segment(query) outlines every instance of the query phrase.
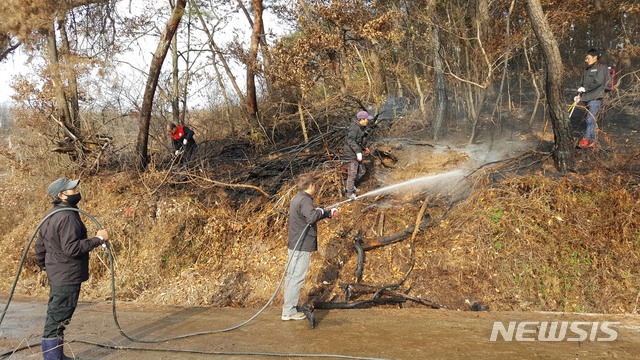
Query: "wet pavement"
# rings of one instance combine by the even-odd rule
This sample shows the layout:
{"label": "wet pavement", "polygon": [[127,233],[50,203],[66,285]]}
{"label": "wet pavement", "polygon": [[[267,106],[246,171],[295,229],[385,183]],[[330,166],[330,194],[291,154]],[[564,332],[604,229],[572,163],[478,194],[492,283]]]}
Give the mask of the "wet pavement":
{"label": "wet pavement", "polygon": [[[130,341],[119,332],[113,317],[111,302],[82,302],[66,332],[65,352],[81,359],[266,359],[276,357],[289,359],[304,358],[331,358],[326,355],[338,355],[344,358],[423,359],[634,359],[640,358],[640,315],[621,315],[514,312],[475,312],[410,308],[406,309],[388,308],[337,310],[316,310],[318,326],[312,330],[307,321],[280,321],[278,307],[270,307],[245,327],[228,332],[195,336],[155,344]],[[174,337],[196,332],[208,332],[240,324],[256,313],[258,309],[176,307],[118,303],[117,312],[119,323],[127,336],[144,340]],[[39,344],[46,308],[46,300],[21,300],[12,302],[0,328],[0,354],[10,353],[29,344]],[[569,322],[566,336],[558,341],[540,341],[536,332],[544,321]],[[490,341],[494,322],[500,322],[507,330],[510,322],[515,322],[512,328],[522,327],[521,337],[514,331],[512,341],[505,341],[506,333],[497,333],[497,341]],[[38,359],[42,357],[39,345],[4,356],[9,359]],[[115,347],[145,348],[140,350],[106,348],[80,341]],[[619,323],[603,327],[605,321]],[[585,341],[568,341],[583,336]],[[238,352],[255,354],[232,354]]]}

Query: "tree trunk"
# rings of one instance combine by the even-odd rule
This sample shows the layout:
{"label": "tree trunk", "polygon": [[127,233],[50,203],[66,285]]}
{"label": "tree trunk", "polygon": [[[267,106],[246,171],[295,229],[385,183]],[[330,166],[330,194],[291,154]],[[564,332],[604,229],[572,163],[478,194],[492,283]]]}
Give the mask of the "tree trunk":
{"label": "tree trunk", "polygon": [[[478,42],[479,49],[479,53],[472,44],[469,38],[464,39],[463,43],[466,44],[465,49],[465,56],[466,68],[469,74],[475,74],[476,79],[485,79],[481,82],[483,86],[470,91],[471,94],[470,99],[476,103],[471,105],[475,109],[472,116],[473,120],[472,131],[468,144],[473,144],[478,136],[481,117],[487,95],[487,89],[491,82],[492,65],[487,57],[483,44],[487,42],[487,36],[489,30],[485,31],[489,26],[490,21],[489,0],[478,0],[477,5],[477,12],[475,20],[476,41]],[[474,57],[482,54],[487,65],[486,74],[483,70],[479,62]]]}
{"label": "tree trunk", "polygon": [[[186,120],[188,112],[187,103],[188,98],[189,94],[189,88],[191,72],[191,68],[193,65],[190,60],[191,51],[187,51],[183,56],[185,65],[185,72],[182,78],[182,86],[180,86],[180,82],[178,82],[179,88],[179,94],[175,96],[179,99],[179,104],[181,104],[180,121],[181,124],[186,124]],[[192,14],[191,10],[188,14],[187,23],[186,22],[187,34],[186,33],[187,41],[185,45],[186,49],[191,49],[191,44]]]}
{"label": "tree trunk", "polygon": [[60,71],[60,65],[58,57],[58,51],[55,33],[55,24],[47,34],[47,54],[55,95],[57,111],[59,119],[58,119],[66,128],[65,130],[69,132],[72,137],[78,138],[79,134],[72,124],[70,111],[68,105],[64,87],[64,83]]}
{"label": "tree trunk", "polygon": [[[264,21],[261,26],[261,32],[259,41],[260,45],[260,51],[262,55],[263,65],[264,63],[264,69],[268,69],[270,62],[270,57],[268,44],[266,38]],[[254,29],[255,25],[251,17],[242,0],[236,0],[239,6],[245,15],[252,29]],[[267,90],[268,92],[270,87],[269,78],[265,78]],[[261,22],[263,20],[261,16]]]}
{"label": "tree trunk", "polygon": [[301,128],[305,142],[306,143],[308,143],[308,136],[305,122],[304,118],[304,114],[303,101],[304,96],[301,96],[300,100],[298,102],[298,109],[301,127]]}
{"label": "tree trunk", "polygon": [[484,89],[477,90],[477,93],[474,93],[474,88],[470,85],[468,85],[467,88],[469,102],[468,104],[469,106],[467,111],[470,115],[472,120],[472,130],[469,142],[468,144],[473,144],[478,134],[480,121],[481,112],[484,105],[486,92]]}
{"label": "tree trunk", "polygon": [[372,70],[373,93],[374,98],[378,104],[382,97],[388,93],[388,90],[386,84],[386,76],[384,67],[380,58],[374,46],[372,46],[369,56],[371,60],[372,66],[373,72]]}
{"label": "tree trunk", "polygon": [[[477,18],[479,22],[480,26],[480,33],[484,29],[491,19],[490,20],[489,5],[489,0],[478,0],[477,7]],[[483,39],[484,41],[484,36]]]}
{"label": "tree trunk", "polygon": [[416,86],[416,90],[418,94],[419,98],[419,107],[422,117],[426,116],[426,110],[425,105],[426,99],[424,94],[421,88],[420,79],[419,75],[417,73],[417,69],[414,69],[413,78],[414,76],[414,81]]}
{"label": "tree trunk", "polygon": [[170,18],[161,37],[151,62],[148,78],[146,83],[140,115],[140,124],[136,147],[137,153],[137,165],[140,170],[144,170],[148,163],[148,158],[147,153],[150,122],[153,105],[153,101],[163,63],[169,49],[173,37],[176,32],[184,12],[187,0],[178,0]]}
{"label": "tree trunk", "polygon": [[202,25],[202,27],[207,36],[209,41],[208,44],[212,54],[212,65],[216,74],[216,80],[219,86],[221,94],[224,100],[224,109],[227,122],[228,121],[232,134],[236,134],[235,121],[232,120],[230,112],[231,102],[228,96],[225,85],[223,81],[221,72],[218,66],[216,58],[219,58],[240,100],[244,98],[244,97],[238,86],[232,73],[225,59],[222,55],[216,44],[205,20],[198,8],[194,5],[192,5]]}
{"label": "tree trunk", "polygon": [[68,97],[68,101],[71,105],[69,110],[70,118],[70,122],[79,135],[82,128],[79,116],[79,102],[77,78],[74,69],[74,62],[70,57],[71,52],[68,37],[66,30],[66,15],[57,22],[60,30],[61,40],[61,57],[65,63],[63,65],[65,70],[64,72],[68,89],[66,93]]}
{"label": "tree trunk", "polygon": [[570,121],[568,115],[563,109],[562,94],[563,66],[558,44],[548,25],[539,0],[527,0],[526,2],[528,15],[535,34],[543,50],[543,54],[546,65],[546,82],[545,86],[547,95],[547,100],[549,107],[549,113],[553,127],[555,143],[554,153],[554,157],[556,169],[562,173],[573,169],[575,163],[573,141],[570,134]]}
{"label": "tree trunk", "polygon": [[246,84],[247,88],[247,103],[250,115],[256,120],[258,119],[258,115],[257,92],[255,83],[256,71],[258,67],[258,59],[257,59],[261,35],[262,33],[262,12],[263,14],[262,0],[252,0],[254,15],[253,27],[248,58],[247,69],[247,80]]}
{"label": "tree trunk", "polygon": [[[506,18],[506,35],[505,44],[504,61],[504,65],[500,85],[498,93],[492,113],[489,119],[493,119],[496,112],[500,106],[502,100],[502,96],[506,78],[507,78],[507,73],[510,56],[511,45],[510,42],[510,22],[511,14],[513,10],[515,4],[515,0],[512,0]],[[498,123],[500,124],[501,130],[503,125],[500,115]]]}
{"label": "tree trunk", "polygon": [[170,100],[172,111],[172,121],[175,125],[180,123],[180,111],[179,98],[180,88],[179,84],[180,80],[179,78],[178,53],[178,49],[177,34],[173,35],[171,48],[172,68],[172,90],[170,96]]}
{"label": "tree trunk", "polygon": [[442,130],[442,126],[446,109],[447,101],[446,89],[445,84],[443,62],[440,53],[440,35],[436,17],[432,14],[432,31],[431,36],[433,52],[433,60],[435,80],[435,109],[434,113],[435,115],[432,122],[432,135],[434,140],[438,140]]}
{"label": "tree trunk", "polygon": [[532,127],[535,120],[540,102],[541,97],[541,93],[538,84],[537,74],[535,72],[532,68],[528,53],[527,47],[528,48],[527,41],[526,37],[523,41],[524,44],[523,49],[523,53],[527,64],[527,68],[529,73],[531,77],[531,82],[534,88],[536,95],[535,101],[533,106],[533,110],[529,122],[529,126]]}

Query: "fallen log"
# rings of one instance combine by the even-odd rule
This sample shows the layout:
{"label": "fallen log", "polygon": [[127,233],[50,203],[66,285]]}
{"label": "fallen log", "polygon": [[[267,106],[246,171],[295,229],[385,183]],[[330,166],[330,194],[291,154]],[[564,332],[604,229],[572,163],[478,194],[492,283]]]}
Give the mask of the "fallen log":
{"label": "fallen log", "polygon": [[394,305],[404,303],[407,299],[399,297],[393,298],[377,298],[357,301],[349,303],[345,302],[319,302],[314,304],[314,309],[358,309],[369,308],[376,305]]}
{"label": "fallen log", "polygon": [[[410,296],[406,293],[411,290],[409,288],[406,292],[402,292],[391,290],[398,287],[400,284],[393,284],[381,287],[377,287],[363,284],[340,284],[340,286],[345,292],[345,302],[330,301],[326,302],[318,301],[306,304],[304,305],[316,309],[357,309],[368,308],[378,305],[396,305],[401,304],[407,301],[412,301],[436,309],[441,309],[446,307],[438,303],[431,300]],[[373,294],[370,299],[351,301],[351,296],[362,296],[360,295]]]}

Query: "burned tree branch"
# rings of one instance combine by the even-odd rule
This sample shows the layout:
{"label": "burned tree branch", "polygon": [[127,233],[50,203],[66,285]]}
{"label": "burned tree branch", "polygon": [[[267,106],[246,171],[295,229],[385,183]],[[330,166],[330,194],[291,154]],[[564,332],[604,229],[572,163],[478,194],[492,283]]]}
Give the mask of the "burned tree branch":
{"label": "burned tree branch", "polygon": [[226,183],[218,181],[202,176],[195,175],[191,173],[187,172],[179,172],[175,174],[186,176],[192,180],[199,180],[211,183],[216,186],[224,187],[239,188],[247,188],[255,190],[261,193],[264,197],[268,198],[271,196],[264,191],[264,190],[259,187],[253,185],[243,184],[234,184]]}
{"label": "burned tree branch", "polygon": [[[362,249],[366,251],[387,245],[402,241],[412,236],[416,227],[412,225],[411,227],[391,235],[387,236],[377,237],[373,239],[366,242],[362,243]],[[427,213],[422,220],[419,225],[418,230],[422,230],[430,220],[430,217]]]}
{"label": "burned tree branch", "polygon": [[[380,287],[362,284],[340,284],[340,286],[345,292],[345,302],[336,302],[332,301],[326,302],[316,302],[310,305],[316,309],[356,309],[369,308],[376,305],[392,305],[401,304],[407,301],[411,301],[437,309],[445,308],[447,307],[434,301],[408,295],[409,289],[404,292],[400,292],[393,290],[398,287],[398,284],[387,285]],[[355,294],[359,295],[371,294],[371,298],[351,302],[350,299]]]}

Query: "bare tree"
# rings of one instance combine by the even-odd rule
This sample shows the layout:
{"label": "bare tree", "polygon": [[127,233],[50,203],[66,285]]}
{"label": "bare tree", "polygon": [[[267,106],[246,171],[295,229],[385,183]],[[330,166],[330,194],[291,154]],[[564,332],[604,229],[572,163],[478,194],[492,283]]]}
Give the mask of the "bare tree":
{"label": "bare tree", "polygon": [[[216,59],[218,59],[222,65],[229,80],[237,96],[241,103],[246,103],[245,96],[241,90],[230,66],[221,49],[215,41],[213,36],[214,30],[210,30],[206,20],[203,15],[203,11],[197,6],[196,2],[191,1],[191,6],[194,8],[201,23],[203,30],[207,36],[212,55],[212,62],[217,76],[217,80],[222,90],[225,89],[220,72],[217,65]],[[229,103],[226,92],[224,92],[225,103]]]}
{"label": "bare tree", "polygon": [[60,54],[62,58],[67,60],[64,69],[64,74],[67,85],[68,103],[63,104],[59,104],[59,106],[69,107],[69,111],[70,121],[73,127],[76,131],[81,132],[81,123],[79,115],[80,109],[77,76],[74,70],[74,62],[70,60],[72,54],[71,47],[69,43],[69,37],[66,29],[67,27],[67,23],[66,14],[59,19],[58,20],[58,27],[60,34],[61,43],[60,48]]}
{"label": "bare tree", "polygon": [[435,115],[432,122],[433,139],[437,140],[440,136],[447,104],[447,97],[445,84],[443,60],[440,51],[440,43],[441,45],[440,32],[437,22],[436,12],[434,11],[431,16],[432,21],[431,32],[431,37],[433,52],[433,61],[435,81],[435,101],[434,105],[435,109]]}
{"label": "bare tree", "polygon": [[136,147],[137,153],[137,165],[139,169],[145,169],[148,163],[148,155],[147,157],[149,130],[154,97],[163,63],[171,44],[171,42],[178,28],[180,22],[184,13],[187,0],[177,0],[171,16],[166,25],[152,59],[143,98],[143,102],[140,113],[140,124]]}
{"label": "bare tree", "polygon": [[558,171],[563,173],[574,168],[574,155],[573,142],[570,133],[570,121],[568,115],[563,109],[562,96],[563,74],[563,65],[558,44],[548,25],[539,0],[527,0],[526,2],[528,15],[535,34],[542,48],[546,66],[546,86],[547,100],[549,107],[549,113],[553,127],[555,143],[554,152],[555,165]]}
{"label": "bare tree", "polygon": [[263,5],[262,0],[252,0],[253,9],[254,15],[252,32],[247,65],[247,80],[246,78],[248,108],[251,116],[256,119],[258,118],[258,112],[257,93],[255,81],[258,65],[258,58],[257,60],[260,42],[263,32],[263,22],[262,18],[263,12]]}
{"label": "bare tree", "polygon": [[49,69],[52,81],[54,85],[55,97],[57,105],[57,120],[62,123],[69,136],[73,138],[74,140],[78,138],[78,132],[74,129],[70,109],[67,102],[67,97],[64,88],[64,83],[62,75],[61,75],[58,49],[56,40],[54,24],[52,24],[50,30],[46,31],[47,39],[47,57],[49,61]]}

